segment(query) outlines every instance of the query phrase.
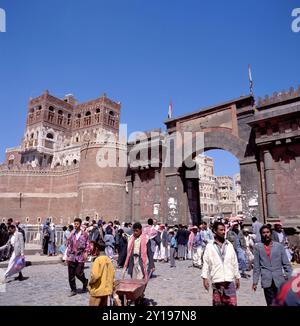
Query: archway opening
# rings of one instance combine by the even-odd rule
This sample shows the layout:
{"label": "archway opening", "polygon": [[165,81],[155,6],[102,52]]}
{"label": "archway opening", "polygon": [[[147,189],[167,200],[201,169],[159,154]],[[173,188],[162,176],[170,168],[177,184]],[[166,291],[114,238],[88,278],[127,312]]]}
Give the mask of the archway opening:
{"label": "archway opening", "polygon": [[241,186],[240,167],[239,160],[234,155],[228,151],[220,149],[206,150],[202,155],[197,158],[199,164],[200,176],[199,181],[200,203],[201,218],[205,220],[213,219],[218,217],[225,218],[243,217]]}
{"label": "archway opening", "polygon": [[239,218],[243,216],[242,199],[240,169],[240,163],[236,156],[226,150],[218,149],[209,149],[197,155],[193,158],[194,164],[193,168],[183,167],[181,174],[187,204],[186,213],[187,221],[195,225],[203,221],[209,222],[218,218],[232,218],[237,217]]}

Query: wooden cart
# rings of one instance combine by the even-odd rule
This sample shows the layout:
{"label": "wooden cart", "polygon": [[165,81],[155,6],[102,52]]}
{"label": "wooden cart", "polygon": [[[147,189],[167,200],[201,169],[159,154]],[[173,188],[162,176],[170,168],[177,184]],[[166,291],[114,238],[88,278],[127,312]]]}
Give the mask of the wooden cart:
{"label": "wooden cart", "polygon": [[144,280],[130,279],[124,279],[116,281],[115,286],[115,293],[114,297],[116,305],[122,305],[126,306],[133,302],[137,303],[138,302],[143,298],[144,292],[147,284]]}

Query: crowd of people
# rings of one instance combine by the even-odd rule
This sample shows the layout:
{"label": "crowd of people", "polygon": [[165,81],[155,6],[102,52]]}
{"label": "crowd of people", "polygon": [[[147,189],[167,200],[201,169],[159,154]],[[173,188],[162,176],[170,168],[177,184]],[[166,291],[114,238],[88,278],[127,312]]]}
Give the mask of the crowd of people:
{"label": "crowd of people", "polygon": [[[75,280],[76,276],[83,284],[82,292],[89,290],[91,295],[90,305],[105,305],[109,302],[108,298],[113,296],[115,268],[113,262],[117,263],[117,268],[123,268],[122,278],[127,273],[131,278],[147,282],[152,277],[155,270],[155,263],[169,263],[171,268],[176,267],[176,261],[191,260],[191,266],[202,269],[201,274],[204,288],[208,291],[211,283],[213,298],[213,305],[237,305],[236,291],[240,286],[240,278],[250,279],[250,272],[253,268],[253,280],[252,289],[256,291],[259,278],[261,278],[267,304],[270,305],[274,303],[282,285],[291,275],[291,261],[293,257],[293,253],[288,245],[288,241],[281,224],[275,224],[273,229],[268,225],[263,225],[253,216],[251,228],[245,226],[239,221],[219,220],[209,224],[203,222],[198,226],[190,226],[161,224],[150,218],[144,227],[139,223],[125,223],[121,224],[117,221],[105,223],[102,219],[97,222],[87,220],[82,223],[80,219],[74,219],[74,232],[66,228],[64,237],[65,242],[62,246],[63,259],[67,261],[69,274],[69,280],[72,296],[77,294]],[[89,283],[84,275],[84,264],[85,260],[94,260]]]}
{"label": "crowd of people", "polygon": [[[264,225],[259,222],[256,217],[252,218],[252,227],[246,226],[239,220],[218,219],[209,223],[203,222],[199,225],[188,226],[163,224],[152,218],[148,219],[147,225],[143,226],[139,223],[121,223],[117,220],[106,222],[102,220],[91,220],[87,217],[84,221],[77,217],[71,225],[63,227],[63,242],[58,249],[55,245],[55,226],[48,220],[44,223],[42,231],[43,237],[43,254],[54,255],[60,251],[63,260],[68,267],[68,273],[70,289],[70,296],[89,291],[90,295],[90,305],[105,306],[118,299],[115,292],[115,268],[123,269],[122,278],[127,274],[131,279],[144,280],[146,284],[153,275],[156,263],[169,263],[170,268],[176,268],[176,264],[180,264],[182,260],[190,260],[193,267],[200,269],[204,288],[208,291],[212,288],[213,305],[237,305],[237,297],[236,292],[240,286],[240,278],[250,279],[249,271],[253,270],[253,282],[248,287],[256,291],[260,277],[267,305],[272,305],[279,302],[278,298],[282,286],[292,275],[291,261],[296,261],[295,250],[291,250],[288,240],[280,223],[275,224],[273,229],[270,225]],[[1,225],[0,252],[1,256],[10,259],[5,278],[10,277],[12,273],[18,271],[14,266],[19,258],[24,256],[25,232],[11,220],[7,225]],[[92,261],[90,281],[85,277],[84,266],[86,261]],[[76,278],[82,283],[82,291],[77,291]],[[18,279],[23,277],[20,269]]]}

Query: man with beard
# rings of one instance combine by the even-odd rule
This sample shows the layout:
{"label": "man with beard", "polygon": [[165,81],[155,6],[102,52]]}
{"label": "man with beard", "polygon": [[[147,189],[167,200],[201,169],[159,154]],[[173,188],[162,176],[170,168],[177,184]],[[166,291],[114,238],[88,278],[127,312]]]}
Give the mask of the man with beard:
{"label": "man with beard", "polygon": [[238,290],[240,286],[240,277],[237,257],[233,245],[227,240],[225,240],[225,225],[221,222],[215,222],[213,226],[214,239],[207,244],[203,257],[203,263],[202,276],[204,288],[208,291],[209,289],[209,278],[211,279],[213,292],[213,306],[236,306],[237,304],[236,290]]}
{"label": "man with beard", "polygon": [[[257,243],[254,248],[254,258],[253,281],[252,289],[256,291],[260,275],[261,277],[261,284],[264,291],[266,301],[268,306],[270,306],[275,298],[281,285],[285,282],[285,277],[289,278],[292,273],[292,269],[284,248],[283,245],[278,242],[272,241],[272,232],[270,227],[266,225],[263,225],[260,230],[261,239],[262,243]],[[282,274],[284,269],[286,275]]]}

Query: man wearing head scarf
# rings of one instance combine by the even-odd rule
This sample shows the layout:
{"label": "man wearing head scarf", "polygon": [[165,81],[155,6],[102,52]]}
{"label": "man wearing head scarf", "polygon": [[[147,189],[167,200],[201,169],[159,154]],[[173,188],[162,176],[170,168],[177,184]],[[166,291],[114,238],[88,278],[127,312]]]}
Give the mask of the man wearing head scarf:
{"label": "man wearing head scarf", "polygon": [[24,245],[26,242],[26,238],[24,229],[20,226],[20,221],[16,221],[16,224],[15,224],[18,230],[18,232],[22,233],[24,241]]}
{"label": "man wearing head scarf", "polygon": [[241,277],[245,278],[249,278],[251,276],[246,273],[247,268],[246,257],[245,253],[241,246],[239,235],[239,226],[238,222],[231,222],[231,227],[227,233],[226,238],[228,240],[231,242],[236,252],[239,264],[239,269],[241,272]]}
{"label": "man wearing head scarf", "polygon": [[123,277],[124,279],[126,269],[132,279],[143,279],[147,282],[151,274],[155,269],[151,247],[148,237],[145,233],[142,232],[142,226],[139,222],[133,224],[133,234],[129,240],[128,245],[126,261],[125,261],[123,273]]}
{"label": "man wearing head scarf", "polygon": [[164,224],[160,224],[157,236],[158,241],[157,242],[155,251],[154,256],[154,260],[163,261],[168,261],[167,253],[168,243],[168,234],[167,232]]}
{"label": "man wearing head scarf", "polygon": [[151,247],[152,257],[154,256],[155,251],[157,242],[157,238],[158,232],[155,227],[154,224],[154,222],[152,218],[149,218],[148,220],[148,224],[143,230],[143,234],[147,235],[148,238],[150,242]]}

